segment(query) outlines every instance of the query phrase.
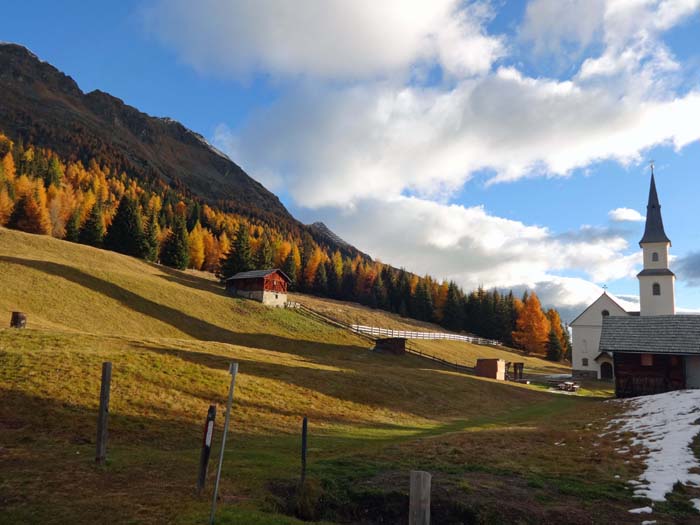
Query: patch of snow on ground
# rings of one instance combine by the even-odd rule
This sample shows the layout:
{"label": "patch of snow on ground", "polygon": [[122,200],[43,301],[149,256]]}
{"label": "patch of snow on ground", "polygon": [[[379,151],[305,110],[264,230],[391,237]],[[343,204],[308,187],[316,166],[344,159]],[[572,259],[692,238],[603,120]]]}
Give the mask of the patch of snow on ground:
{"label": "patch of snow on ground", "polygon": [[691,469],[700,468],[700,463],[695,457],[690,447],[692,440],[700,431],[700,426],[696,423],[700,418],[700,390],[683,390],[648,396],[639,397],[624,401],[627,409],[621,417],[610,422],[616,426],[614,432],[619,433],[630,432],[637,436],[632,439],[632,446],[641,446],[647,451],[643,459],[646,469],[639,479],[649,484],[636,487],[635,494],[646,497],[654,501],[664,501],[666,493],[671,492],[675,483],[694,484],[700,483],[700,475],[691,473]]}
{"label": "patch of snow on ground", "polygon": [[652,508],[648,506],[643,507],[629,510],[629,513],[636,514],[648,514],[653,512]]}
{"label": "patch of snow on ground", "polygon": [[700,511],[700,499],[696,498],[694,498],[690,500],[696,510]]}

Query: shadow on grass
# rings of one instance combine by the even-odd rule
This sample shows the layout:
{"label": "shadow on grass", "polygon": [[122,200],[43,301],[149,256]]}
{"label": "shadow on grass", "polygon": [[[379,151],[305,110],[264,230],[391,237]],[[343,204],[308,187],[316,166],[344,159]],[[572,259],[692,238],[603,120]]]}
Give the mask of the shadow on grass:
{"label": "shadow on grass", "polygon": [[214,281],[195,275],[173,269],[166,266],[153,263],[147,263],[152,267],[166,275],[160,277],[174,283],[192,288],[196,290],[205,291],[218,295],[223,296],[227,295],[223,286]]}
{"label": "shadow on grass", "polygon": [[[268,334],[236,332],[194,317],[174,308],[166,306],[141,296],[120,286],[67,265],[52,262],[18,258],[19,257],[0,256],[0,261],[27,267],[64,279],[94,291],[121,303],[125,307],[169,325],[198,340],[219,342],[290,353],[292,348],[311,344],[320,349],[357,349],[362,347],[351,345],[337,345],[328,343],[310,342]],[[217,288],[216,293],[224,296],[224,291]],[[204,280],[195,276],[195,280]]]}

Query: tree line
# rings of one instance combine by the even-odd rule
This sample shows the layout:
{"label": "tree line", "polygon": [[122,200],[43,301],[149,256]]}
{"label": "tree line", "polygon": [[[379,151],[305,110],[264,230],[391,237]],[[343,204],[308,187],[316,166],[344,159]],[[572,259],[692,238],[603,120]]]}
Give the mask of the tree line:
{"label": "tree line", "polygon": [[50,150],[12,141],[0,133],[0,225],[32,233],[49,235],[66,240],[122,253],[179,269],[189,268],[215,273],[221,280],[246,270],[280,268],[291,278],[291,290],[342,300],[352,301],[420,320],[434,322],[454,331],[465,331],[556,360],[562,359],[570,348],[567,331],[554,308],[544,312],[535,293],[527,293],[521,298],[494,290],[480,289],[466,294],[455,282],[440,281],[375,261],[357,251],[330,245],[314,237],[306,229],[278,223],[271,224],[254,217],[222,211],[176,189],[148,183],[90,160],[86,167],[82,162],[62,159]]}

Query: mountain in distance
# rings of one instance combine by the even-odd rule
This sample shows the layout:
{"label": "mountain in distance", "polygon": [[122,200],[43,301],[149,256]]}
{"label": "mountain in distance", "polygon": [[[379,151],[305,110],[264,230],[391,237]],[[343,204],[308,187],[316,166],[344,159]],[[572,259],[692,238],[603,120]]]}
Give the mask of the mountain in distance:
{"label": "mountain in distance", "polygon": [[65,158],[86,162],[91,158],[145,181],[163,183],[215,205],[223,210],[270,219],[294,220],[276,196],[265,188],[225,155],[214,148],[201,136],[174,120],[149,116],[110,94],[97,90],[84,94],[73,79],[37,57],[23,46],[3,43],[0,47],[0,130],[12,137],[20,137],[26,142],[52,149]]}

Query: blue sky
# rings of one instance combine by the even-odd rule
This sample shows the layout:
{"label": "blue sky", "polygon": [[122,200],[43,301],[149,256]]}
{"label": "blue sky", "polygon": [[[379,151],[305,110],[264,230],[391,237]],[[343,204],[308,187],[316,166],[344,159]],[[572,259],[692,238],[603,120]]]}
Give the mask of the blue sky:
{"label": "blue sky", "polygon": [[151,115],[173,117],[204,136],[280,196],[289,209],[304,222],[322,220],[349,241],[386,262],[457,281],[468,288],[478,285],[536,289],[544,301],[573,314],[606,287],[617,295],[636,295],[642,223],[629,210],[644,215],[649,181],[648,160],[654,159],[662,211],[678,272],[677,305],[700,310],[697,214],[700,156],[700,2],[667,0],[533,0],[529,2],[339,2],[197,2],[155,0],[146,2],[15,2],[5,6],[0,40],[20,43],[74,78],[84,91],[105,90]]}

